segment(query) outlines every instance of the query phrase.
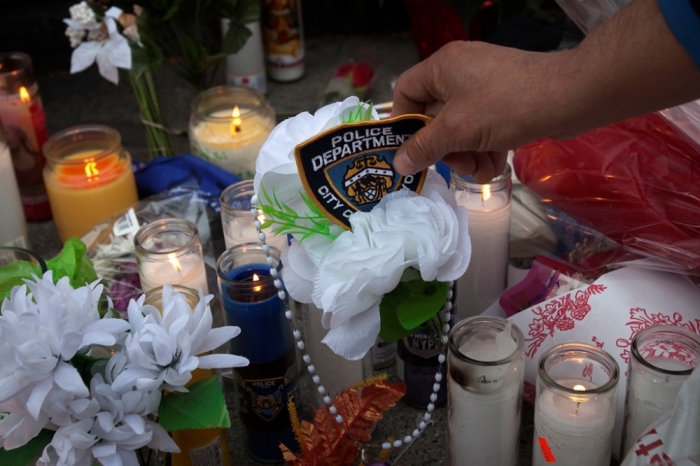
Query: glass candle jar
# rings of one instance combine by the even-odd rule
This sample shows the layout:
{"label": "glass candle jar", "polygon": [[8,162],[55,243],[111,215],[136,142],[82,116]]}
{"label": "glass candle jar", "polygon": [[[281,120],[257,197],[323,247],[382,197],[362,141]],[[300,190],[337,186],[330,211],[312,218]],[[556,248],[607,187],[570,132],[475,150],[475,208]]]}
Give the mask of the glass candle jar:
{"label": "glass candle jar", "polygon": [[208,289],[205,265],[203,258],[202,247],[196,225],[188,220],[168,218],[155,221],[141,227],[135,236],[134,241],[140,280],[143,292],[147,292],[166,283],[185,286],[196,290],[200,289],[208,295]]}
{"label": "glass candle jar", "polygon": [[198,95],[192,103],[189,130],[190,145],[193,153],[244,179],[252,179],[255,174],[255,164],[258,153],[275,125],[275,113],[262,94],[252,88],[232,86],[219,86],[205,91]]}
{"label": "glass candle jar", "polygon": [[248,452],[257,460],[265,462],[279,462],[283,460],[279,445],[280,441],[293,451],[298,448],[291,425],[287,402],[295,397],[298,375],[294,342],[291,327],[285,316],[285,303],[280,297],[275,283],[281,266],[277,249],[270,246],[269,255],[265,253],[260,243],[244,243],[229,249],[220,256],[217,262],[217,273],[219,288],[226,324],[240,327],[241,334],[230,342],[231,352],[249,359],[250,363],[247,367],[234,368],[233,375],[240,405],[239,411],[244,429],[245,445]]}
{"label": "glass candle jar", "polygon": [[476,316],[458,322],[450,333],[448,359],[448,418],[449,464],[457,466],[466,464],[514,466],[518,464],[518,444],[524,371],[524,340],[521,330],[506,319],[494,316]]}
{"label": "glass candle jar", "polygon": [[533,466],[542,466],[554,462],[571,466],[606,466],[610,465],[612,435],[615,418],[619,369],[617,363],[607,352],[589,345],[577,343],[568,343],[555,346],[546,351],[540,358],[536,386],[535,421],[533,449]]}
{"label": "glass candle jar", "polygon": [[7,246],[28,247],[26,223],[19,190],[12,164],[12,160],[9,148],[6,142],[1,123],[0,125],[0,209],[3,213],[3,220],[0,224],[0,246]]}
{"label": "glass candle jar", "polygon": [[122,147],[120,134],[110,127],[99,125],[81,125],[62,130],[51,137],[43,147],[47,162],[43,172],[44,179],[59,236],[63,242],[72,237],[80,237],[89,231],[101,221],[110,216],[121,213],[129,208],[138,201],[137,191],[129,153]]}
{"label": "glass candle jar", "polygon": [[[224,466],[231,466],[231,456],[229,452],[226,430],[222,428],[210,428],[206,429],[194,429],[174,431],[170,433],[173,440],[180,449],[180,453],[171,453],[171,466],[205,466],[213,464]],[[178,293],[187,303],[191,310],[199,303],[199,295],[196,290],[178,285],[173,285],[169,291],[162,286],[149,290],[146,294],[144,304],[151,305],[158,308],[162,313],[163,293]],[[217,376],[215,369],[195,369],[192,373],[192,379],[187,383],[188,387],[197,382],[206,378]]]}
{"label": "glass candle jar", "polygon": [[0,53],[0,122],[4,127],[12,158],[15,174],[20,190],[25,216],[30,221],[39,221],[51,218],[51,212],[42,176],[42,170],[44,163],[42,148],[48,136],[43,106],[36,79],[33,73],[31,57],[20,52]]}
{"label": "glass candle jar", "polygon": [[627,379],[627,390],[625,406],[625,423],[623,439],[623,454],[628,451],[651,424],[673,408],[680,389],[684,381],[688,379],[694,368],[700,362],[700,336],[683,328],[674,326],[652,326],[639,331],[632,340]]}
{"label": "glass candle jar", "polygon": [[465,207],[468,211],[469,225],[468,229],[472,245],[472,253],[468,269],[464,275],[456,281],[456,314],[458,320],[481,313],[495,302],[506,288],[510,230],[512,189],[511,168],[507,165],[503,173],[486,184],[476,184],[470,176],[461,176],[453,171],[451,175],[451,189],[455,195],[457,204]]}
{"label": "glass candle jar", "polygon": [[[224,234],[225,244],[227,249],[240,244],[259,241],[259,235],[254,223],[254,219],[251,213],[251,198],[255,194],[252,180],[245,180],[227,187],[222,193],[220,197],[222,225]],[[276,235],[271,227],[264,230],[266,237],[266,243],[277,248],[281,251],[287,244],[287,235]],[[263,212],[257,217],[261,222],[265,221],[265,216]]]}

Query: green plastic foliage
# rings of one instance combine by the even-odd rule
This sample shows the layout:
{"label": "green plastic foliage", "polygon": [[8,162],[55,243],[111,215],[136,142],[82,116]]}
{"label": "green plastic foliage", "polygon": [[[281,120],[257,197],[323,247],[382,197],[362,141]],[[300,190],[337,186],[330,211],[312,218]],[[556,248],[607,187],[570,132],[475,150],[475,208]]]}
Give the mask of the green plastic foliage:
{"label": "green plastic foliage", "polygon": [[86,246],[82,241],[76,238],[71,238],[66,241],[60,255],[46,262],[49,270],[53,271],[53,278],[55,282],[64,277],[68,277],[72,287],[77,288],[93,282],[98,278],[93,266],[90,260],[86,254]]}
{"label": "green plastic foliage", "polygon": [[159,423],[165,430],[172,431],[212,428],[229,428],[231,424],[223,393],[216,375],[199,381],[188,387],[189,393],[170,392],[163,396],[159,408]]}
{"label": "green plastic foliage", "polygon": [[419,279],[399,283],[395,290],[385,295],[380,304],[381,326],[379,336],[384,340],[389,342],[397,340],[413,333],[439,312],[446,300],[449,287],[447,283],[434,281],[429,283]]}

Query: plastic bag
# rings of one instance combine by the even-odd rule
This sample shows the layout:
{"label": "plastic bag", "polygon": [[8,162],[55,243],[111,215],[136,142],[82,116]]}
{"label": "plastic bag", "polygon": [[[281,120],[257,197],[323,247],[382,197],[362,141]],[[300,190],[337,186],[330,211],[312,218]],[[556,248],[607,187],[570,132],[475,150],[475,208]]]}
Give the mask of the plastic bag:
{"label": "plastic bag", "polygon": [[[604,21],[629,4],[633,0],[556,0],[561,7],[583,32],[587,34],[597,27]],[[688,141],[700,148],[700,100],[657,112],[669,121]]]}
{"label": "plastic bag", "polygon": [[135,254],[133,238],[139,227],[162,218],[178,218],[190,220],[197,225],[202,246],[205,263],[215,269],[216,264],[206,197],[200,194],[198,185],[192,183],[182,185],[140,201],[126,213],[107,218],[82,238],[88,248],[88,256],[92,261],[97,274],[105,285],[106,293],[112,301],[115,310],[123,314],[126,310],[130,299],[136,299],[142,294]]}
{"label": "plastic bag", "polygon": [[657,269],[696,275],[700,275],[700,152],[661,117],[653,114],[594,130],[570,141],[545,140],[517,149],[514,160],[514,167],[519,179],[542,198],[543,202],[563,211],[590,227],[624,246],[624,250],[606,251],[593,262],[590,256],[585,266],[591,268],[610,263],[625,263],[633,259],[643,258],[640,264]]}

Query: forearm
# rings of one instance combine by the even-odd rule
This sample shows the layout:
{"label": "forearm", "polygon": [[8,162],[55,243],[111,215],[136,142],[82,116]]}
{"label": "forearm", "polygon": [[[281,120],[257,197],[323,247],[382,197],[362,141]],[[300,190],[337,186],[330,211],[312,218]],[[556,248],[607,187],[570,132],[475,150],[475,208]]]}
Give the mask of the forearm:
{"label": "forearm", "polygon": [[595,30],[575,49],[557,54],[555,70],[560,74],[555,78],[557,89],[551,94],[563,104],[550,107],[557,113],[551,117],[560,123],[552,128],[551,137],[562,137],[635,116],[684,103],[700,97],[700,71],[668,27],[655,0],[635,0],[632,4]]}

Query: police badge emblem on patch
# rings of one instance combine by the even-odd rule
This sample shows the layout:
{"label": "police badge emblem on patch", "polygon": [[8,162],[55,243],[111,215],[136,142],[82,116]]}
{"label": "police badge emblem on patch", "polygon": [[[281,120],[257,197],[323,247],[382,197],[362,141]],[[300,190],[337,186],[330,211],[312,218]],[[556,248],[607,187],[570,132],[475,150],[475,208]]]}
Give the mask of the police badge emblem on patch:
{"label": "police badge emblem on patch", "polygon": [[403,142],[428,123],[429,118],[421,115],[405,115],[386,120],[366,121],[339,125],[295,147],[296,164],[304,187],[313,202],[334,222],[346,229],[350,229],[349,216],[356,211],[369,212],[389,193],[401,190],[409,190],[420,193],[427,175],[427,170],[403,177],[393,168],[393,161],[396,151]]}

